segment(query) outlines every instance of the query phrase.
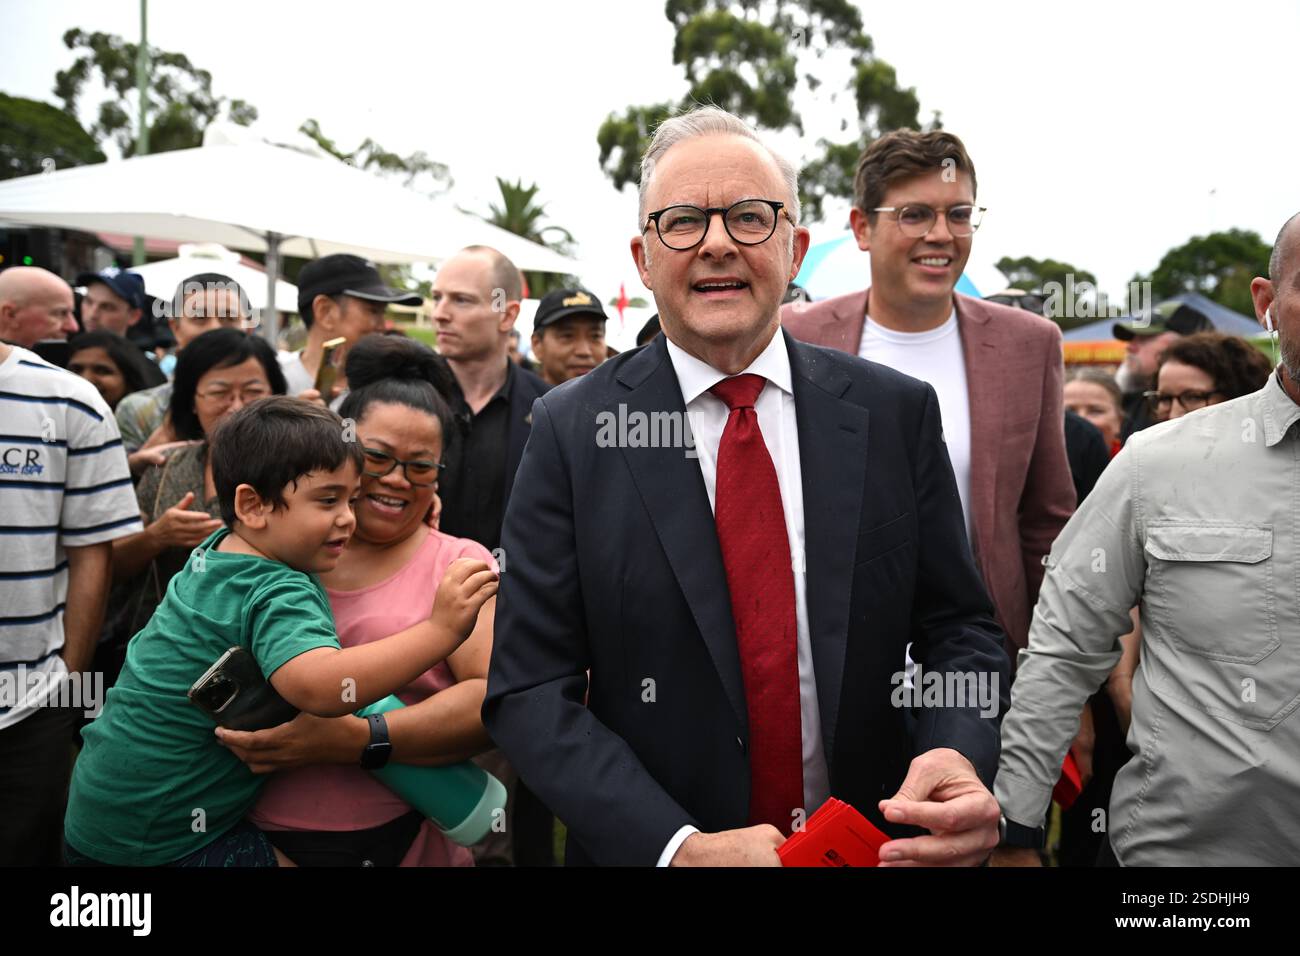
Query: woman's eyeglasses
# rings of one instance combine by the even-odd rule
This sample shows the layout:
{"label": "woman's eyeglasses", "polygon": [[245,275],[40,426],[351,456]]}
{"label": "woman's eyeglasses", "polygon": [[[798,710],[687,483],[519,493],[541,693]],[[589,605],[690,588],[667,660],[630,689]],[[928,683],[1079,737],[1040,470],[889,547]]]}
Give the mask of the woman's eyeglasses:
{"label": "woman's eyeglasses", "polygon": [[215,386],[203,391],[196,391],[195,396],[219,405],[226,405],[232,402],[236,393],[245,405],[271,395],[272,391],[267,384],[249,384],[236,392],[227,386]]}
{"label": "woman's eyeglasses", "polygon": [[1186,413],[1207,406],[1215,395],[1222,394],[1216,390],[1207,391],[1189,390],[1176,394],[1162,392],[1151,390],[1143,393],[1150,409],[1156,414],[1164,414],[1171,410],[1173,402],[1177,402]]}
{"label": "woman's eyeglasses", "polygon": [[435,484],[441,471],[445,467],[444,463],[425,459],[403,460],[377,449],[363,447],[364,462],[363,473],[370,477],[383,477],[389,475],[398,465],[402,466],[405,478],[413,486],[429,486]]}

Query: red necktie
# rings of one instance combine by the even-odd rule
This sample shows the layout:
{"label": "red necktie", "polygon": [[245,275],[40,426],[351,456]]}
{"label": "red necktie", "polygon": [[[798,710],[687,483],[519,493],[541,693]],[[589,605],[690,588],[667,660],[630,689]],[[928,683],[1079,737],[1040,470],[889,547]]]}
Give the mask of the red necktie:
{"label": "red necktie", "polygon": [[749,720],[751,785],[749,824],[770,823],[789,836],[793,821],[792,811],[803,806],[802,751],[795,601],[792,562],[777,475],[760,429],[754,405],[766,381],[761,375],[745,374],[723,380],[709,390],[731,409],[718,450],[715,501],[715,519],[731,600]]}

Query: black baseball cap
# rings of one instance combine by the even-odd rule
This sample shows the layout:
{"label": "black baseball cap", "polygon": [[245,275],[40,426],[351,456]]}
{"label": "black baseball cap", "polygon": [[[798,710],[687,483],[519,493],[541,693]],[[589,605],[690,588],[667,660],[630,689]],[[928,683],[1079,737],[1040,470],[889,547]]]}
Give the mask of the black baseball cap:
{"label": "black baseball cap", "polygon": [[91,272],[78,274],[75,283],[76,287],[88,287],[96,282],[105,285],[117,296],[127,302],[129,307],[135,309],[145,309],[153,298],[147,295],[143,278],[136,273],[110,267],[97,273]]}
{"label": "black baseball cap", "polygon": [[1209,318],[1199,310],[1175,300],[1171,300],[1155,306],[1150,315],[1114,324],[1112,331],[1114,338],[1127,342],[1137,337],[1149,337],[1171,332],[1186,336],[1199,332],[1213,331],[1215,327]]}
{"label": "black baseball cap", "polygon": [[608,318],[598,297],[586,290],[576,287],[551,291],[540,300],[534,319],[534,333],[542,329],[572,315],[589,314],[605,322]]}
{"label": "black baseball cap", "polygon": [[309,305],[317,295],[333,295],[344,294],[370,301],[417,306],[424,302],[420,295],[395,289],[385,284],[373,263],[358,256],[347,254],[331,254],[307,263],[298,274],[299,301]]}

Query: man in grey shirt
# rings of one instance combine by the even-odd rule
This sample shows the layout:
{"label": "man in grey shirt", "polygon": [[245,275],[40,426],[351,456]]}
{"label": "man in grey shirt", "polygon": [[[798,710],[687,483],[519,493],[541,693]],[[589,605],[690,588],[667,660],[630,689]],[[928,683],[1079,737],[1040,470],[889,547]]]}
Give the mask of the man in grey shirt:
{"label": "man in grey shirt", "polygon": [[1002,751],[995,788],[1007,832],[995,863],[1037,863],[1025,835],[1042,826],[1064,755],[1077,730],[1080,710],[1121,658],[1120,636],[1131,630],[1130,609],[1138,605],[1142,622],[1141,665],[1133,680],[1132,719],[1127,743],[1135,756],[1116,777],[1108,819],[1097,813],[1121,865],[1295,865],[1300,859],[1300,637],[1300,435],[1293,426],[1300,420],[1300,213],[1281,228],[1270,259],[1269,278],[1255,278],[1251,285],[1257,316],[1280,336],[1282,364],[1261,390],[1135,434],[1058,537],[1044,564],[1048,567],[1002,729]]}

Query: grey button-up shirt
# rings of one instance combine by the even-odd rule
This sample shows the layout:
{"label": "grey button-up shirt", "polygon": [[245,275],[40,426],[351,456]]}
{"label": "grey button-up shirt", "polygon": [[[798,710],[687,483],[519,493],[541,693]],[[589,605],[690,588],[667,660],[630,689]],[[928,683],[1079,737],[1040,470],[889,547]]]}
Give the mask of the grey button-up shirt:
{"label": "grey button-up shirt", "polygon": [[1300,865],[1300,638],[1300,437],[1294,427],[1300,412],[1274,375],[1260,391],[1133,435],[1058,538],[1044,562],[1048,567],[1002,729],[1002,752],[994,792],[1007,818],[1028,826],[1042,825],[1065,752],[1073,739],[1085,700],[1101,685],[1122,655],[1118,638],[1131,630],[1130,608],[1141,606],[1141,663],[1133,683],[1132,720],[1127,743],[1136,756],[1118,773],[1106,825],[1116,855],[1123,865]]}

